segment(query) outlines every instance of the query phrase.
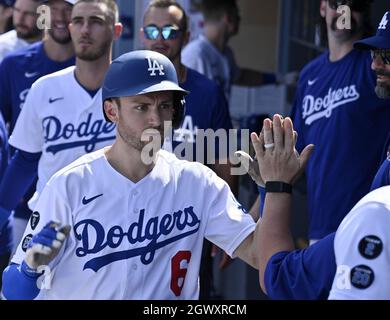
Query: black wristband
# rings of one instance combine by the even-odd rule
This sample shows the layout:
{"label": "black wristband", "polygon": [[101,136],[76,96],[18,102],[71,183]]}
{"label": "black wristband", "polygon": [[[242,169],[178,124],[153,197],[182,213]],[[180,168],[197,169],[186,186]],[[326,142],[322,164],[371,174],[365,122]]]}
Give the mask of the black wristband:
{"label": "black wristband", "polygon": [[267,181],[265,185],[265,189],[268,194],[268,192],[281,193],[287,193],[291,194],[292,192],[292,185],[290,184],[279,181]]}

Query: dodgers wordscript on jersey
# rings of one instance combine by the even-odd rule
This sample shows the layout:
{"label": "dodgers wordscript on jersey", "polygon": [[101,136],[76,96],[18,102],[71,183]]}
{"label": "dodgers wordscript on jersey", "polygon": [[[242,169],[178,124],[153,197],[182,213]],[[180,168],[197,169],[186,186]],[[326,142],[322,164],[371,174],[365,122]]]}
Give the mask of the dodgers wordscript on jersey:
{"label": "dodgers wordscript on jersey", "polygon": [[[352,85],[337,89],[330,88],[326,96],[316,98],[312,95],[306,95],[303,100],[302,112],[302,116],[308,126],[315,121],[324,117],[329,118],[332,114],[333,110],[341,106],[359,99],[360,95],[357,90],[355,85]],[[310,84],[313,85],[314,83]]]}
{"label": "dodgers wordscript on jersey", "polygon": [[103,267],[113,262],[127,259],[139,256],[142,263],[146,265],[150,264],[154,259],[157,250],[170,244],[176,242],[193,234],[199,231],[200,220],[194,211],[192,206],[177,211],[172,214],[166,214],[160,217],[156,216],[144,222],[145,214],[145,209],[140,210],[138,221],[131,224],[126,232],[122,227],[117,225],[112,227],[106,232],[105,227],[97,221],[92,219],[87,219],[77,222],[74,226],[74,231],[76,238],[82,245],[76,249],[76,256],[81,257],[99,253],[107,247],[113,249],[117,248],[122,244],[123,240],[127,240],[132,245],[145,243],[147,245],[127,250],[111,252],[105,255],[99,254],[99,256],[91,259],[84,265],[84,269],[91,269],[96,272]]}
{"label": "dodgers wordscript on jersey", "polygon": [[[107,135],[113,132],[116,127],[114,123],[110,123],[103,120],[102,119],[92,120],[93,113],[88,113],[87,119],[77,125],[73,123],[64,123],[58,118],[54,116],[50,116],[43,118],[42,123],[44,130],[44,135],[45,143],[54,142],[47,147],[46,152],[56,153],[65,150],[80,147],[84,147],[86,152],[92,152],[95,148],[96,144],[102,142],[112,140],[116,137],[112,134],[108,136]],[[55,144],[56,141],[61,143]]]}

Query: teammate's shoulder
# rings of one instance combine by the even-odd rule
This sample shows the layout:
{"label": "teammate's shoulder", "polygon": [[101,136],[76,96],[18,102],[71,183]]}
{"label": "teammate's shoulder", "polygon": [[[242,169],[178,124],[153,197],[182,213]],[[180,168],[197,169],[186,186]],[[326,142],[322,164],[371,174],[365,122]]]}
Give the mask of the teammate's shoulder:
{"label": "teammate's shoulder", "polygon": [[212,184],[212,181],[218,180],[218,176],[210,168],[199,162],[180,159],[174,154],[170,152],[163,150],[159,150],[159,156],[163,161],[162,165],[160,161],[160,166],[159,170],[164,170],[171,173],[169,174],[176,179],[182,179],[187,182],[192,181],[194,187],[197,185]]}
{"label": "teammate's shoulder", "polygon": [[174,153],[166,151],[167,150],[160,150],[158,153],[158,157],[173,168],[173,170],[177,171],[192,171],[196,172],[211,171],[208,167],[198,162],[194,162],[182,159],[179,159]]}
{"label": "teammate's shoulder", "polygon": [[202,87],[203,90],[210,91],[215,91],[217,92],[219,87],[216,82],[210,79],[206,76],[195,70],[189,67],[185,67],[187,68],[187,80],[188,82],[191,86]]}
{"label": "teammate's shoulder", "polygon": [[360,229],[370,228],[374,226],[377,227],[384,223],[390,224],[390,186],[386,186],[379,188],[372,191],[365,196],[354,206],[341,223],[337,231],[336,238],[340,238],[340,234],[344,237],[346,230],[353,230],[358,233]]}
{"label": "teammate's shoulder", "polygon": [[362,67],[360,68],[370,73],[372,72],[371,67],[372,61],[371,52],[368,50],[360,50],[354,49],[353,52],[353,58],[356,64],[362,65],[362,62],[363,60],[366,66],[366,68]]}
{"label": "teammate's shoulder", "polygon": [[157,158],[158,160],[162,160],[163,162],[168,164],[171,165],[179,165],[189,161],[179,159],[174,153],[167,151],[163,149],[161,149],[158,151]]}
{"label": "teammate's shoulder", "polygon": [[4,61],[8,61],[5,63],[14,62],[12,61],[18,62],[31,61],[31,59],[34,59],[35,55],[42,50],[43,43],[41,41],[34,43],[21,48],[14,51],[8,54],[4,59]]}
{"label": "teammate's shoulder", "polygon": [[363,58],[367,58],[372,62],[371,52],[370,50],[366,50],[354,49],[352,51],[352,57],[353,59],[357,59],[358,61]]}
{"label": "teammate's shoulder", "polygon": [[188,50],[189,48],[194,49],[200,49],[204,47],[205,46],[205,42],[203,38],[203,36],[198,36],[198,37],[190,41],[184,48],[184,50]]}
{"label": "teammate's shoulder", "polygon": [[204,54],[209,52],[210,48],[210,44],[204,36],[200,36],[195,39],[189,42],[183,49],[182,53],[182,57],[186,58],[191,57],[196,57],[200,58]]}
{"label": "teammate's shoulder", "polygon": [[356,204],[352,210],[357,208],[368,202],[377,202],[382,203],[388,207],[390,208],[390,185],[386,186],[379,188],[372,191],[366,195]]}
{"label": "teammate's shoulder", "polygon": [[50,180],[51,181],[53,180],[66,179],[70,176],[78,176],[80,180],[84,179],[85,177],[84,173],[87,171],[90,172],[95,163],[105,159],[105,148],[92,152],[84,155],[74,161],[58,171],[54,174]]}
{"label": "teammate's shoulder", "polygon": [[[74,73],[75,66],[71,66],[66,68],[46,75],[42,77],[35,81],[34,86],[34,87],[41,86],[49,85],[51,86],[55,86],[58,84],[64,84],[64,81],[68,78],[74,77],[73,73]],[[66,83],[65,84],[69,85],[70,84]]]}
{"label": "teammate's shoulder", "polygon": [[0,35],[0,44],[7,43],[12,40],[16,38],[16,32],[14,29]]}
{"label": "teammate's shoulder", "polygon": [[327,63],[328,62],[329,52],[330,51],[326,51],[324,52],[312,60],[307,63],[303,68],[300,74],[301,74],[301,76],[308,73],[313,73],[313,71],[315,71],[320,67],[321,67]]}

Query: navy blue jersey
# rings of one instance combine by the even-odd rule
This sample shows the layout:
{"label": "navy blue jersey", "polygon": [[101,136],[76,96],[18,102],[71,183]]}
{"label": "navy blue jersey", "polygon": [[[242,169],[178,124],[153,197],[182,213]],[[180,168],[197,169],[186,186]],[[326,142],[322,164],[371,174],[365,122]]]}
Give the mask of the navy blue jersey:
{"label": "navy blue jersey", "polygon": [[[205,76],[187,67],[187,77],[185,82],[181,83],[181,87],[190,92],[186,98],[186,107],[184,120],[180,128],[175,131],[172,146],[177,156],[189,160],[196,160],[199,162],[205,163],[207,159],[207,153],[212,151],[207,150],[207,146],[205,141],[205,147],[197,153],[196,145],[197,131],[200,129],[211,129],[215,131],[219,129],[223,129],[227,131],[232,128],[232,124],[226,100],[221,89],[214,81],[210,80]],[[218,160],[220,157],[218,140],[213,151]],[[177,149],[179,144],[184,147],[183,141],[186,141],[192,148],[182,149]],[[183,152],[176,152],[183,150]]]}
{"label": "navy blue jersey", "polygon": [[329,52],[325,53],[307,65],[302,71],[292,112],[294,126],[298,133],[297,149],[301,151],[304,146],[313,143],[315,148],[306,169],[308,196],[308,204],[310,221],[309,230],[309,238],[314,239],[320,239],[336,230],[342,220],[354,205],[369,191],[371,183],[381,162],[381,153],[390,128],[390,100],[378,99],[375,93],[376,76],[370,67],[372,60],[368,51],[361,51],[353,50],[341,60],[331,63],[328,58]]}
{"label": "navy blue jersey", "polygon": [[264,276],[265,285],[268,297],[272,299],[326,299],[331,289],[336,270],[336,265],[333,245],[335,233],[333,233],[314,244],[303,250],[296,250],[292,252],[279,252],[272,256],[267,265]]}
{"label": "navy blue jersey", "polygon": [[5,122],[10,124],[10,132],[11,134],[18,116],[31,86],[37,79],[45,75],[61,70],[75,64],[74,58],[61,62],[57,62],[50,59],[45,52],[43,42],[38,42],[33,44],[12,53],[5,58],[0,65],[0,108],[4,118]]}

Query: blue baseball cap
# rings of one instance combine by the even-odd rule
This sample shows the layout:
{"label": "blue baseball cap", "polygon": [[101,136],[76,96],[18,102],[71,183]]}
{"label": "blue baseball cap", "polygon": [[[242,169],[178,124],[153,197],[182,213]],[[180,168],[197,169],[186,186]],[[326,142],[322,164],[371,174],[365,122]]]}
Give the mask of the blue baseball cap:
{"label": "blue baseball cap", "polygon": [[0,4],[6,7],[13,7],[14,4],[16,0],[0,0]]}
{"label": "blue baseball cap", "polygon": [[375,36],[363,39],[354,43],[354,48],[362,50],[367,50],[386,49],[390,49],[390,10],[384,14],[384,15],[378,27],[377,32]]}

